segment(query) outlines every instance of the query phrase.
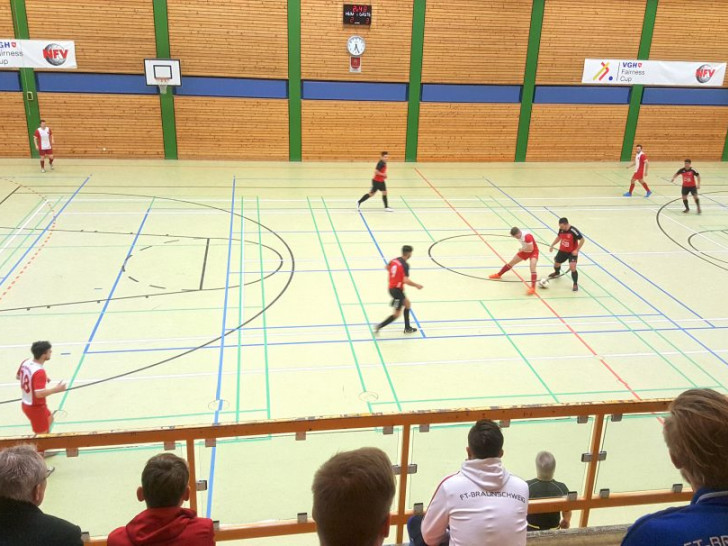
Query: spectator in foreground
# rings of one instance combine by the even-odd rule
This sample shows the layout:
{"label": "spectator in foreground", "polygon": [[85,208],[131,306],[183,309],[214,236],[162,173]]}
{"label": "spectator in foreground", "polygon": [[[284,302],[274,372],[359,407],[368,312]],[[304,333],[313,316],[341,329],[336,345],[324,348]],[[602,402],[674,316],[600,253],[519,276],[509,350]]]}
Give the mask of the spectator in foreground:
{"label": "spectator in foreground", "polygon": [[469,546],[491,544],[514,546],[526,545],[526,537],[528,498],[528,487],[525,481],[509,473],[504,467],[501,459],[503,455],[503,435],[497,423],[487,419],[481,419],[469,430],[467,451],[468,458],[462,465],[459,472],[444,479],[438,487],[424,516],[413,516],[407,524],[412,544],[435,546],[448,543],[452,546]]}
{"label": "spectator in foreground", "polygon": [[642,517],[633,524],[622,542],[622,546],[669,546],[725,544],[728,533],[728,397],[709,389],[692,389],[679,394],[670,407],[670,414],[665,421],[663,432],[671,460],[683,477],[692,487],[694,494],[690,506],[671,508]]}
{"label": "spectator in foreground", "polygon": [[[556,481],[554,477],[556,463],[553,454],[547,451],[542,451],[537,454],[536,461],[537,478],[528,481],[530,499],[564,497],[568,494],[568,488],[564,483]],[[549,530],[558,528],[569,529],[572,511],[563,511],[563,518],[559,512],[531,514],[527,518],[529,531]]]}
{"label": "spectator in foreground", "polygon": [[315,475],[312,487],[313,495],[313,518],[316,522],[318,535],[321,546],[380,546],[389,533],[390,525],[390,510],[395,492],[395,481],[391,462],[384,452],[376,448],[362,448],[357,450],[339,453],[331,458],[319,468]]}
{"label": "spectator in foreground", "polygon": [[199,518],[193,510],[182,508],[181,505],[190,498],[189,471],[187,461],[171,453],[163,453],[150,458],[142,472],[142,486],[137,489],[137,500],[146,502],[147,509],[140,513],[125,526],[112,531],[107,540],[108,546],[206,546],[215,544],[212,519]]}
{"label": "spectator in foreground", "polygon": [[0,543],[4,546],[82,546],[81,529],[68,521],[43,513],[39,507],[43,502],[47,484],[48,469],[42,456],[30,445],[20,445],[0,451]]}

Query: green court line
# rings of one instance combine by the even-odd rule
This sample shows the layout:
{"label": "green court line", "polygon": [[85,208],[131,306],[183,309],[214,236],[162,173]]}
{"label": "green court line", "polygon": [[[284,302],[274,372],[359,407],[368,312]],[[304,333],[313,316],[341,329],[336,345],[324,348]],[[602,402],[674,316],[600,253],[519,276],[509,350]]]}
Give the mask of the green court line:
{"label": "green court line", "polygon": [[[3,243],[11,237],[14,231],[20,229],[23,224],[38,207],[44,200],[43,198],[39,198],[31,207],[23,218],[19,220],[17,224],[13,227],[9,229],[3,238],[0,243]],[[24,231],[32,232],[38,228],[34,227],[32,228],[23,228]],[[57,201],[49,207],[54,207],[63,197],[59,197]]]}
{"label": "green court line", "polygon": [[[267,314],[263,311],[262,318],[264,349],[265,377],[266,405],[266,413],[268,420],[271,415],[271,402],[270,385],[268,335],[267,326]],[[265,289],[263,261],[262,251],[263,247],[262,238],[262,232],[260,208],[260,199],[256,196],[257,221],[258,225],[259,251],[259,256],[261,276],[261,308],[265,310]]]}
{"label": "green court line", "polygon": [[289,119],[289,161],[302,161],[302,112],[301,89],[301,0],[288,0],[287,12],[288,40],[288,97]]}
{"label": "green court line", "polygon": [[[630,161],[632,154],[639,115],[640,108],[644,87],[643,85],[635,85],[631,87],[630,98],[630,102],[627,117],[621,155],[621,161]],[[647,0],[640,41],[637,57],[638,60],[649,59],[650,52],[658,5],[659,0]]]}
{"label": "green court line", "polygon": [[412,214],[417,222],[429,237],[431,242],[435,242],[435,239],[428,229],[426,227],[419,217],[415,212],[410,206],[403,196],[400,196],[401,201],[403,202],[405,206]]}
{"label": "green court line", "polygon": [[518,346],[512,339],[510,335],[506,331],[484,303],[480,301],[480,305],[494,322],[494,323],[516,351],[524,362],[533,373],[552,398],[558,403],[560,401],[532,365],[527,357],[523,353]]}
{"label": "green court line", "polygon": [[[178,159],[174,96],[171,88],[167,88],[165,92],[159,94],[165,159]],[[155,31],[156,52],[157,58],[171,58],[168,18],[168,5],[167,0],[153,0],[153,11]]]}
{"label": "green court line", "polygon": [[405,157],[406,162],[417,162],[417,154],[419,130],[420,102],[424,41],[426,12],[426,0],[415,0],[413,7],[410,56],[410,66],[408,92],[408,102]]}
{"label": "green court line", "polygon": [[338,247],[342,257],[355,293],[374,343],[380,362],[388,383],[394,400],[397,405],[398,410],[402,410],[401,409],[395,387],[392,380],[384,358],[381,352],[378,341],[372,329],[371,323],[362,300],[357,286],[347,260],[346,254],[341,244],[338,234],[336,230],[329,210],[323,197],[320,197]]}
{"label": "green court line", "polygon": [[[33,136],[36,129],[40,124],[41,117],[37,98],[38,96],[33,68],[20,68],[19,72],[25,110],[29,144],[30,156],[34,158],[39,158],[39,153],[36,149]],[[13,22],[15,39],[29,39],[30,37],[25,0],[10,0],[11,13]]]}
{"label": "green court line", "polygon": [[[239,248],[240,256],[238,269],[239,273],[239,279],[238,320],[239,325],[243,325],[243,298],[245,286],[244,285],[244,224],[244,197],[240,199],[240,250]],[[239,421],[240,409],[241,375],[242,339],[242,326],[238,328],[237,337],[237,342],[238,346],[237,350],[236,387],[236,408],[235,413],[237,422]],[[269,402],[266,407],[270,408]]]}
{"label": "green court line", "polygon": [[[32,230],[28,230],[23,238],[18,242],[17,246],[11,247],[7,247],[11,249],[11,251],[5,259],[0,265],[0,270],[4,267],[9,260],[15,256],[17,252],[21,251],[25,248],[24,244],[35,234]],[[53,214],[53,211],[47,208],[46,211],[38,220],[35,225],[35,227],[40,226],[49,216]],[[60,202],[62,198],[60,198],[52,205],[54,206]]]}
{"label": "green court line", "polygon": [[728,129],[726,130],[726,134],[725,141],[723,151],[721,158],[722,161],[728,161]]}
{"label": "green court line", "polygon": [[[361,388],[363,392],[367,392],[366,384],[363,375],[355,349],[338,292],[331,270],[322,237],[316,220],[315,213],[310,201],[310,197],[306,197],[309,209],[326,267],[335,297],[347,338],[348,342],[354,361]],[[366,401],[369,413],[372,413],[372,402]]]}

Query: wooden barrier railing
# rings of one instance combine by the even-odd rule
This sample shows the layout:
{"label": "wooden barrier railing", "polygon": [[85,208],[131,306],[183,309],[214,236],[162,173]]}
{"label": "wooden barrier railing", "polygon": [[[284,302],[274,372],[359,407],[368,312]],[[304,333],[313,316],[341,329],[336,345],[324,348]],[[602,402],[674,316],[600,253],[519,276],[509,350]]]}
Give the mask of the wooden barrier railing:
{"label": "wooden barrier railing", "polygon": [[[399,495],[396,501],[396,512],[392,514],[392,524],[396,526],[396,542],[401,544],[407,519],[413,513],[405,509],[412,427],[439,424],[468,423],[484,418],[500,421],[570,417],[594,419],[590,448],[591,459],[587,464],[587,475],[582,493],[576,500],[534,500],[529,502],[529,513],[536,513],[575,510],[581,511],[580,527],[587,526],[591,509],[643,504],[654,504],[687,501],[691,498],[691,492],[675,492],[667,490],[620,493],[612,493],[607,498],[594,497],[594,489],[605,419],[611,415],[664,413],[672,400],[660,399],[643,401],[621,401],[559,405],[499,407],[437,411],[426,411],[380,415],[355,415],[287,420],[261,421],[220,425],[188,426],[159,429],[68,434],[53,434],[34,437],[20,437],[0,439],[0,449],[31,440],[41,450],[65,449],[68,456],[76,456],[80,449],[88,448],[152,444],[163,444],[165,449],[174,449],[177,443],[185,443],[190,471],[190,484],[192,492],[196,490],[196,465],[195,442],[203,440],[207,446],[214,445],[218,439],[267,435],[296,434],[300,439],[310,432],[402,427]],[[216,533],[216,541],[258,538],[315,532],[315,523],[310,519],[304,522],[290,521],[258,523],[220,527]],[[197,511],[197,494],[190,496],[190,507]],[[92,538],[90,544],[106,544],[105,538]]]}

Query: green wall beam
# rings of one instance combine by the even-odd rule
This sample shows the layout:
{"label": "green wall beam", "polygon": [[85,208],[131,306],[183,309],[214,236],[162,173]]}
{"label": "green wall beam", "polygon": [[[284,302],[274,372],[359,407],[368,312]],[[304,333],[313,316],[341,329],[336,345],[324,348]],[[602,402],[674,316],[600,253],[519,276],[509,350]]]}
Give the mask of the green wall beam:
{"label": "green wall beam", "polygon": [[413,13],[411,43],[410,70],[408,92],[408,106],[406,138],[405,161],[412,162],[417,161],[419,127],[421,86],[424,40],[426,11],[426,0],[415,0]]}
{"label": "green wall beam", "polygon": [[526,160],[533,100],[538,61],[545,5],[545,0],[534,0],[533,2],[526,59],[522,92],[516,147],[515,161],[522,162]]}
{"label": "green wall beam", "polygon": [[289,161],[302,161],[302,133],[301,70],[301,0],[288,0],[288,72],[289,136]]}
{"label": "green wall beam", "polygon": [[[33,69],[27,68],[21,68],[19,71],[28,131],[29,148],[32,157],[39,157],[39,154],[35,147],[33,136],[36,129],[40,124],[40,112],[37,97],[37,89]],[[25,0],[10,0],[15,38],[20,39],[29,39],[29,29],[26,10]]]}
{"label": "green wall beam", "polygon": [[[178,159],[176,127],[176,121],[174,103],[174,96],[171,88],[167,88],[165,92],[160,94],[160,103],[165,159]],[[171,52],[169,34],[167,0],[153,0],[153,7],[155,30],[156,54],[158,58],[171,58]]]}
{"label": "green wall beam", "polygon": [[[630,101],[625,130],[621,155],[621,161],[630,161],[632,154],[632,150],[635,138],[644,86],[640,85],[631,86]],[[658,0],[647,0],[640,42],[637,59],[644,60],[649,58],[658,5]]]}

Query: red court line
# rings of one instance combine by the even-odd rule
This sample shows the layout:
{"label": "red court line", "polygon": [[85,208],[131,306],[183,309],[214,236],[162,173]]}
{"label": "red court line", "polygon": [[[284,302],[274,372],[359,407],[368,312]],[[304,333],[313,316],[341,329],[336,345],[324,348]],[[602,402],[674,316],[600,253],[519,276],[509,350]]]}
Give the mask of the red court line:
{"label": "red court line", "polygon": [[[537,291],[535,295],[558,320],[571,332],[592,355],[597,357],[601,363],[636,399],[641,400],[641,398],[630,386],[625,380],[621,378],[603,358],[598,356],[598,354],[568,323]],[[505,263],[507,262],[485,239],[470,223],[440,192],[416,167],[415,171],[444,202],[483,242],[495,255]],[[519,279],[527,285],[526,280],[518,273],[512,269]]]}

